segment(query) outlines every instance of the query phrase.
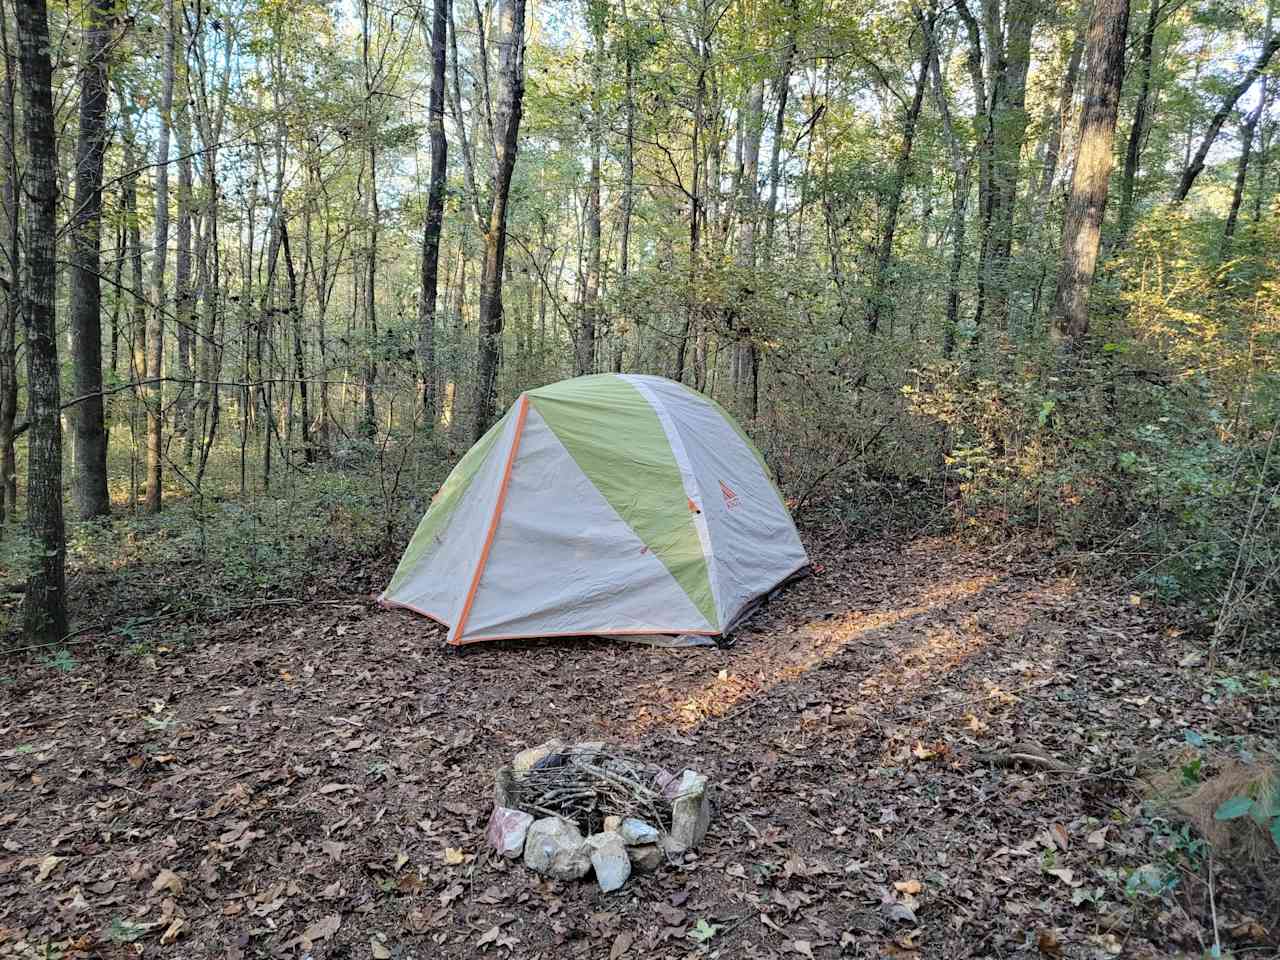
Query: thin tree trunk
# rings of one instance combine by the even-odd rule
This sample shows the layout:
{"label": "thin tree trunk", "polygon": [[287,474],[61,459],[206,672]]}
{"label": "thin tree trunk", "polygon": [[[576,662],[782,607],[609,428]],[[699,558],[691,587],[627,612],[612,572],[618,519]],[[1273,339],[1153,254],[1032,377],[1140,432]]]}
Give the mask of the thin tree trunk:
{"label": "thin tree trunk", "polygon": [[[4,309],[0,334],[0,523],[17,518],[17,473],[14,437],[18,398],[16,355],[16,332],[22,318],[20,287],[12,282],[4,294]],[[16,97],[18,68],[8,35],[8,5],[0,2],[0,43],[3,47],[5,74],[2,90],[4,169],[3,205],[4,217],[4,245],[9,278],[16,280],[22,274],[20,202],[18,193],[19,177]]]}
{"label": "thin tree trunk", "polygon": [[1061,154],[1063,128],[1069,122],[1084,46],[1090,0],[1081,0],[1077,25],[1073,32],[1072,44],[1060,86],[1058,102],[1048,121],[1048,136],[1045,146],[1043,164],[1038,192],[1038,202],[1041,210],[1047,205],[1057,173]]}
{"label": "thin tree trunk", "polygon": [[192,364],[194,309],[194,293],[192,283],[192,205],[193,173],[190,155],[191,150],[190,119],[184,102],[178,127],[177,143],[180,157],[178,163],[177,210],[174,294],[177,352],[178,395],[174,407],[174,432],[183,439],[183,463],[192,464],[194,451],[193,410]]}
{"label": "thin tree trunk", "polygon": [[[620,298],[622,315],[616,340],[612,367],[614,372],[622,373],[626,339],[630,332],[630,293],[629,289],[631,233],[634,202],[635,89],[632,38],[632,28],[628,16],[626,0],[619,0],[623,34],[625,139],[623,146],[623,191],[621,201],[619,268]],[[539,348],[541,352],[545,325],[545,290],[539,285]]]}
{"label": "thin tree trunk", "polygon": [[1235,105],[1266,68],[1270,60],[1280,46],[1280,33],[1267,39],[1257,59],[1244,76],[1228,93],[1215,114],[1194,155],[1184,171],[1174,195],[1174,203],[1180,203],[1186,198],[1196,179],[1204,168],[1207,155]]}
{"label": "thin tree trunk", "polygon": [[1232,198],[1224,229],[1222,251],[1224,257],[1228,255],[1236,228],[1245,188],[1255,132],[1261,113],[1263,104],[1261,99],[1257,106],[1246,117],[1240,131],[1241,151],[1237,163],[1237,169]]}
{"label": "thin tree trunk", "polygon": [[1096,0],[1088,38],[1086,85],[1078,151],[1064,226],[1061,262],[1054,302],[1052,334],[1071,348],[1078,347],[1089,330],[1088,305],[1090,289],[1096,265],[1110,177],[1114,165],[1113,144],[1124,70],[1124,61],[1130,0]]}
{"label": "thin tree trunk", "polygon": [[70,226],[70,342],[73,364],[72,395],[87,398],[71,409],[75,471],[72,486],[74,510],[82,520],[110,515],[110,500],[107,483],[107,439],[102,392],[102,350],[100,274],[102,183],[106,145],[107,71],[107,49],[113,5],[112,0],[92,0],[88,8],[81,55],[79,125],[75,156],[75,197]]}
{"label": "thin tree trunk", "polygon": [[175,72],[177,22],[174,16],[173,0],[165,0],[163,9],[164,37],[164,56],[155,180],[156,209],[151,284],[155,301],[148,320],[146,356],[147,397],[147,475],[145,508],[148,513],[159,513],[162,506],[163,451],[163,395],[164,317],[168,301],[165,278],[169,228],[169,177],[168,172]]}
{"label": "thin tree trunk", "polygon": [[438,291],[439,250],[443,221],[448,146],[444,125],[444,108],[446,77],[446,47],[450,0],[434,0],[431,38],[432,72],[429,105],[429,120],[431,159],[430,185],[423,231],[419,309],[419,338],[418,345],[419,389],[426,422],[433,426],[437,415],[435,345],[435,333]]}
{"label": "thin tree trunk", "polygon": [[1119,195],[1119,213],[1114,243],[1118,246],[1124,243],[1132,226],[1133,220],[1137,176],[1140,168],[1142,145],[1150,119],[1151,81],[1153,68],[1154,42],[1162,5],[1161,0],[1151,0],[1136,62],[1140,73],[1139,89],[1128,139]]}
{"label": "thin tree trunk", "polygon": [[605,8],[601,3],[588,3],[588,14],[593,35],[590,152],[586,215],[587,265],[575,355],[575,376],[594,373],[601,266],[601,158],[603,135],[602,94],[603,83]]}
{"label": "thin tree trunk", "polygon": [[24,602],[24,633],[30,643],[57,643],[67,634],[59,368],[56,314],[56,259],[57,165],[48,16],[45,0],[15,0],[27,164],[23,184],[29,202],[26,243],[27,267],[22,288],[29,421],[27,510],[29,531],[38,549],[27,581]]}
{"label": "thin tree trunk", "polygon": [[[930,47],[926,41],[913,97],[904,119],[903,138],[896,162],[885,217],[877,252],[875,270],[866,321],[868,333],[873,336],[877,334],[885,302],[889,271],[898,217],[910,165],[915,132],[928,83],[930,58]],[[931,32],[934,17],[930,14],[925,29],[926,36]]]}
{"label": "thin tree trunk", "polygon": [[523,110],[524,74],[524,47],[526,0],[497,0],[491,45],[497,47],[498,93],[494,111],[496,137],[494,142],[495,164],[494,188],[487,228],[484,235],[484,253],[479,300],[477,372],[474,397],[473,439],[477,440],[486,432],[494,417],[497,395],[497,378],[503,327],[502,280],[505,255],[508,198],[517,154],[519,129]]}

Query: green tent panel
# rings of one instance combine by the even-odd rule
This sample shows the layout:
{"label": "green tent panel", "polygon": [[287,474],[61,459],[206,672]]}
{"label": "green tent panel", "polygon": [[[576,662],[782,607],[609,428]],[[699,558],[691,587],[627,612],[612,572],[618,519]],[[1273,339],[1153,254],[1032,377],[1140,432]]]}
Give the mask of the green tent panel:
{"label": "green tent panel", "polygon": [[676,634],[722,635],[761,596],[809,564],[796,530],[759,454],[729,415],[709,398],[661,377],[609,374],[572,379],[526,392],[454,468],[415,533],[381,601],[426,615],[449,627],[449,643],[546,636]]}

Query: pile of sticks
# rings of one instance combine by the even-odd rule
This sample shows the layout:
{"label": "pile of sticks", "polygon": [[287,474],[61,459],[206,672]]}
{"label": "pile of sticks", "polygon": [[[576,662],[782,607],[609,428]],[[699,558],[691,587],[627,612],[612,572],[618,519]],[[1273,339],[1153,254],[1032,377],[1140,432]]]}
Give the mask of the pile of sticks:
{"label": "pile of sticks", "polygon": [[554,816],[573,821],[585,835],[600,832],[606,816],[635,817],[662,831],[670,830],[671,806],[659,787],[662,768],[623,755],[596,751],[588,752],[569,751],[548,756],[532,769],[514,777],[511,783],[514,806],[536,817]]}

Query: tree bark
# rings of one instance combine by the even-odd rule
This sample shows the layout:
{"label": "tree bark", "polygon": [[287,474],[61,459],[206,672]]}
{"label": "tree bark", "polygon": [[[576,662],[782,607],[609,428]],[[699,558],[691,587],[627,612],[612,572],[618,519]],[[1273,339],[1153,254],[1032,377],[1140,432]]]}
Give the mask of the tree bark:
{"label": "tree bark", "polygon": [[75,470],[72,486],[72,498],[77,516],[86,520],[110,515],[110,500],[107,483],[107,439],[102,392],[100,261],[103,168],[106,147],[107,49],[113,5],[112,0],[93,0],[88,6],[81,51],[79,125],[75,156],[75,196],[70,225],[70,344],[73,365],[72,394],[89,398],[73,407],[69,418],[72,426]]}
{"label": "tree bark", "polygon": [[1150,0],[1149,10],[1138,53],[1137,62],[1140,73],[1139,89],[1128,139],[1120,189],[1120,205],[1115,240],[1116,245],[1123,244],[1132,226],[1137,176],[1140,166],[1142,146],[1150,120],[1151,79],[1153,67],[1154,41],[1162,5],[1161,0]]}
{"label": "tree bark", "polygon": [[473,439],[478,440],[487,430],[494,418],[497,395],[497,380],[503,325],[502,282],[506,243],[507,206],[518,146],[518,134],[523,111],[525,22],[526,0],[497,0],[491,45],[497,47],[497,100],[494,111],[496,137],[494,142],[495,166],[494,186],[487,227],[484,234],[484,255],[480,285],[477,371],[474,398]]}
{"label": "tree bark", "polygon": [[1235,105],[1266,68],[1270,60],[1280,46],[1280,32],[1265,41],[1263,48],[1257,59],[1244,76],[1228,93],[1214,116],[1193,157],[1184,171],[1174,195],[1174,204],[1181,203],[1189,193],[1196,179],[1204,168],[1207,155]]}
{"label": "tree bark", "polygon": [[24,191],[29,200],[26,237],[27,267],[22,290],[22,308],[27,357],[29,430],[27,508],[29,531],[38,549],[24,597],[24,633],[29,643],[57,643],[67,635],[59,366],[56,315],[56,258],[57,166],[48,17],[45,0],[15,0],[22,94],[23,122],[27,153]]}
{"label": "tree bark", "polygon": [[431,160],[430,183],[423,232],[420,281],[418,359],[420,396],[426,422],[434,426],[437,413],[435,355],[435,334],[438,288],[439,249],[443,223],[444,199],[447,174],[447,141],[444,124],[447,30],[451,0],[434,0],[431,39],[432,73],[429,100],[429,121]]}
{"label": "tree bark", "polygon": [[601,157],[603,137],[602,99],[606,7],[597,1],[588,3],[587,13],[593,35],[590,151],[586,219],[587,260],[580,320],[575,353],[575,375],[592,374],[595,370],[595,343],[597,335],[601,271]]}
{"label": "tree bark", "polygon": [[1084,28],[1087,24],[1090,0],[1082,0],[1076,26],[1073,31],[1072,44],[1060,86],[1058,102],[1048,121],[1048,134],[1044,152],[1043,164],[1038,192],[1038,202],[1042,210],[1047,204],[1057,175],[1061,152],[1063,128],[1070,116],[1084,45]]}
{"label": "tree bark", "polygon": [[1053,335],[1070,347],[1077,347],[1089,331],[1088,299],[1096,265],[1109,182],[1114,163],[1112,151],[1123,75],[1130,0],[1096,0],[1088,38],[1086,85],[1078,151],[1064,227],[1061,260],[1053,311]]}
{"label": "tree bark", "polygon": [[164,59],[160,105],[160,129],[157,146],[155,180],[155,196],[156,208],[151,283],[154,301],[147,325],[146,360],[147,394],[146,483],[145,508],[147,513],[159,513],[162,507],[163,451],[163,389],[164,317],[169,299],[165,282],[169,227],[169,161],[175,73],[177,23],[174,15],[173,0],[165,0],[163,8],[164,38]]}
{"label": "tree bark", "polygon": [[[17,349],[16,332],[22,318],[20,288],[12,284],[4,293],[4,310],[0,324],[0,523],[17,518],[17,471],[14,441],[14,427],[17,414],[18,391],[16,359]],[[19,278],[22,270],[20,205],[18,192],[20,173],[18,160],[17,105],[17,64],[9,41],[7,8],[0,3],[0,43],[3,47],[5,74],[2,92],[4,168],[3,206],[4,218],[4,245],[9,278]]]}
{"label": "tree bark", "polygon": [[1222,251],[1224,257],[1228,255],[1237,224],[1240,209],[1242,204],[1255,132],[1262,111],[1263,103],[1260,99],[1257,106],[1246,117],[1240,131],[1241,145],[1231,203],[1224,228]]}

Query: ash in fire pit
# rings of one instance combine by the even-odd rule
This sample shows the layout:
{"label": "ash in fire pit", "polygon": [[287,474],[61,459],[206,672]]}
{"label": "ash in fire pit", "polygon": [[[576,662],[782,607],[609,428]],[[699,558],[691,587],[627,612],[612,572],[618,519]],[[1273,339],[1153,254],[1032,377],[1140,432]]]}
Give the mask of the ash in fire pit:
{"label": "ash in fire pit", "polygon": [[579,879],[593,869],[601,889],[607,892],[621,888],[632,872],[654,871],[670,856],[689,850],[701,842],[711,819],[706,777],[690,769],[677,774],[595,741],[568,745],[556,739],[516,754],[511,766],[498,771],[495,786],[495,807],[488,824],[487,841],[496,852],[509,859],[523,858],[526,867],[560,880]]}

